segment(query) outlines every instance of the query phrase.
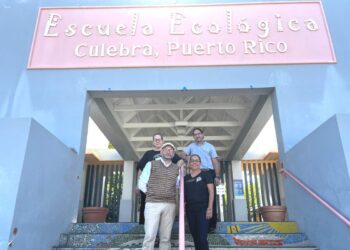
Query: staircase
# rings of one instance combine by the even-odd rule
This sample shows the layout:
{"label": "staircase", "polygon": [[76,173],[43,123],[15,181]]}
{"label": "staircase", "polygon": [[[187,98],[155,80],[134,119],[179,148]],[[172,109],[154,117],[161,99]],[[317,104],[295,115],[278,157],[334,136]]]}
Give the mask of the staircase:
{"label": "staircase", "polygon": [[[219,222],[218,227],[215,234],[209,234],[208,238],[210,249],[220,250],[227,249],[286,249],[292,250],[296,249],[311,250],[317,249],[317,247],[313,246],[308,240],[305,234],[298,232],[297,226],[295,222]],[[143,227],[135,223],[109,223],[97,224],[80,223],[73,224],[67,234],[61,234],[59,246],[51,248],[54,250],[104,250],[111,249],[115,250],[120,249],[141,249],[144,235]],[[176,223],[173,228],[172,243],[173,249],[178,249],[178,226]],[[186,249],[194,250],[193,241],[188,229],[186,229],[185,241]]]}

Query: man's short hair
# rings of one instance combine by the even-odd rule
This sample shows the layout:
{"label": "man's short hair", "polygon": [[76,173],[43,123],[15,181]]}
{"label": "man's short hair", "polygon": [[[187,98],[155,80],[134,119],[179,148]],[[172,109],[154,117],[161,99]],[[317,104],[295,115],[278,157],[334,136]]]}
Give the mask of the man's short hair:
{"label": "man's short hair", "polygon": [[193,128],[192,132],[192,136],[196,130],[201,131],[199,132],[203,133],[203,129],[196,127],[197,128]]}

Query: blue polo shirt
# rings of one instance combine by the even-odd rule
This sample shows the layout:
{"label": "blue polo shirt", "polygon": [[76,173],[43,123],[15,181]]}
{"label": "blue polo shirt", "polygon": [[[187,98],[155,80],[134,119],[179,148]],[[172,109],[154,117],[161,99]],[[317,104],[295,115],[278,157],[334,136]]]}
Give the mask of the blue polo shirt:
{"label": "blue polo shirt", "polygon": [[217,153],[214,146],[211,144],[205,141],[204,143],[199,145],[194,142],[192,143],[184,149],[184,151],[187,155],[191,155],[196,154],[200,156],[201,160],[201,169],[214,169],[212,162],[212,158],[217,158]]}

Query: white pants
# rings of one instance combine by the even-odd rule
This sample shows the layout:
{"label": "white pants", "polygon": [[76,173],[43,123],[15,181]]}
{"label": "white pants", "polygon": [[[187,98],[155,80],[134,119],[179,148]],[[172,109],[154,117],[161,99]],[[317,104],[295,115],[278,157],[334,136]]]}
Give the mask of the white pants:
{"label": "white pants", "polygon": [[142,250],[153,250],[156,237],[159,227],[159,239],[160,237],[159,248],[161,250],[171,250],[171,233],[174,220],[175,216],[176,206],[174,203],[148,202],[147,202],[145,208],[145,222],[144,226],[145,232],[145,237],[143,243]]}

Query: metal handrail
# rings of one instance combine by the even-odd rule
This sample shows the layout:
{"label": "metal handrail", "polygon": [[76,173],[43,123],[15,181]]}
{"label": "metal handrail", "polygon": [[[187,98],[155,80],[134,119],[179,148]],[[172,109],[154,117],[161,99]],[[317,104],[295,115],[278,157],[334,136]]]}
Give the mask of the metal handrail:
{"label": "metal handrail", "polygon": [[180,168],[179,172],[180,176],[180,189],[179,214],[179,250],[185,250],[185,233],[184,210],[184,169],[183,164]]}
{"label": "metal handrail", "polygon": [[336,209],[323,199],[317,194],[309,188],[300,180],[286,169],[282,168],[280,171],[283,176],[288,176],[292,179],[298,184],[307,192],[323,205],[328,209],[335,215],[343,222],[345,223],[347,227],[350,227],[350,220],[339,212]]}

